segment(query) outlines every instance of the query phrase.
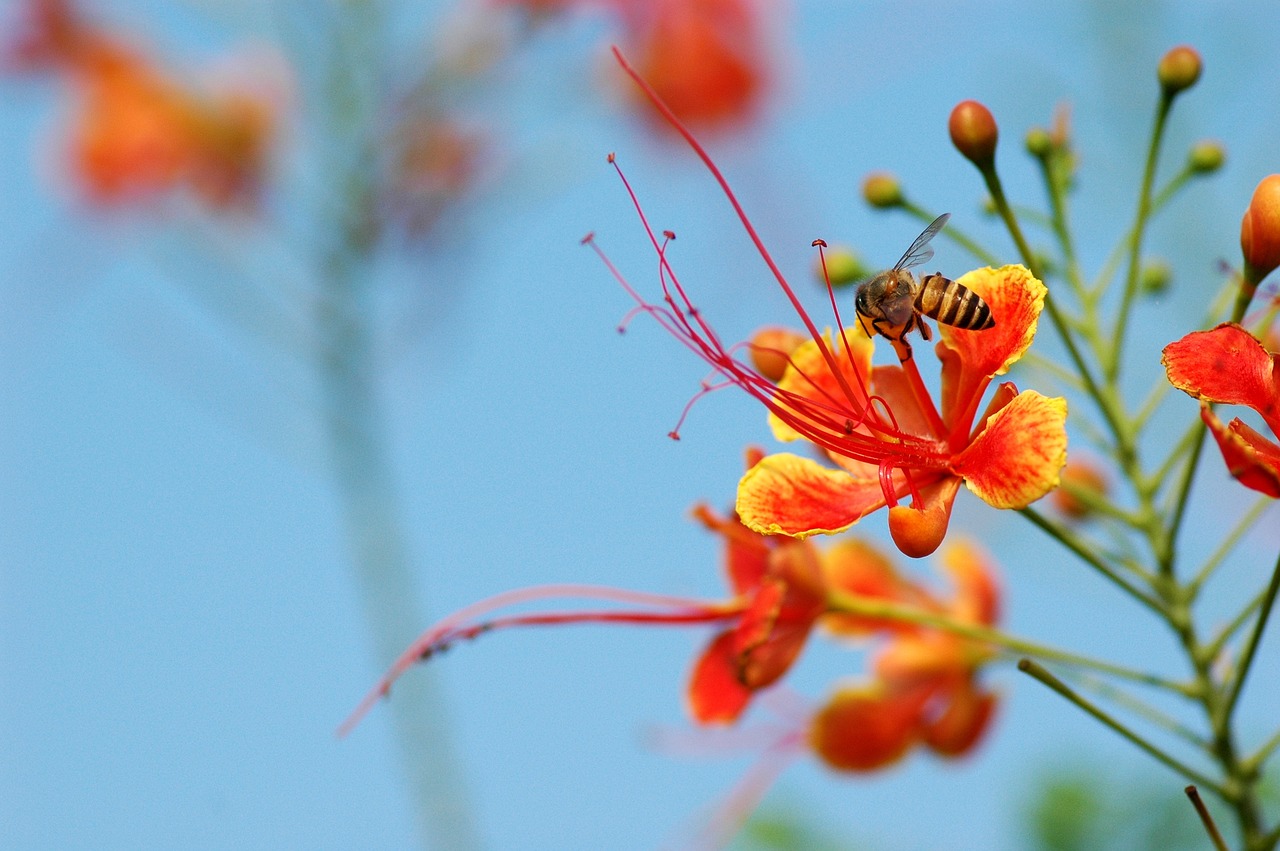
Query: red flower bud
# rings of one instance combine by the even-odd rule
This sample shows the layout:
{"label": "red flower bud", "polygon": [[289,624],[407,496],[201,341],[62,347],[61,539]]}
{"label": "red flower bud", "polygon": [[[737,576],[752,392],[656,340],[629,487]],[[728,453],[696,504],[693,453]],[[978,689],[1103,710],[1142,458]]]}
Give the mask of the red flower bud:
{"label": "red flower bud", "polygon": [[1172,95],[1191,87],[1198,81],[1203,67],[1201,58],[1196,50],[1186,45],[1180,45],[1169,50],[1160,60],[1157,71],[1158,80],[1168,95]]}
{"label": "red flower bud", "polygon": [[978,101],[968,100],[960,103],[952,111],[949,121],[949,131],[953,144],[962,154],[981,169],[992,164],[998,138],[998,129],[994,118],[989,110]]}
{"label": "red flower bud", "polygon": [[1242,221],[1241,230],[1241,246],[1246,269],[1246,278],[1254,286],[1280,265],[1280,174],[1272,174],[1262,180],[1256,188]]}

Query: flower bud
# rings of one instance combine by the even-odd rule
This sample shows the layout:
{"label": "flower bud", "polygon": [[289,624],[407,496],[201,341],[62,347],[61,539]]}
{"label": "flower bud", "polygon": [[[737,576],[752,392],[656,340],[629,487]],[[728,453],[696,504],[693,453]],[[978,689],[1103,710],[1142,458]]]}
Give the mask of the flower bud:
{"label": "flower bud", "polygon": [[815,278],[822,284],[829,282],[833,287],[839,287],[860,281],[875,272],[867,268],[853,250],[845,246],[833,246],[824,251],[822,255],[815,258],[814,265]]}
{"label": "flower bud", "polygon": [[781,380],[789,364],[791,353],[809,338],[799,333],[782,327],[767,327],[759,331],[752,337],[749,347],[753,364],[760,375],[775,383]]}
{"label": "flower bud", "polygon": [[989,110],[978,101],[966,100],[957,105],[952,111],[949,121],[949,130],[952,142],[961,153],[981,169],[992,166],[998,137],[998,129],[994,118]]}
{"label": "flower bud", "polygon": [[1242,221],[1241,230],[1241,246],[1246,269],[1246,279],[1254,286],[1280,265],[1280,174],[1272,174],[1263,179],[1257,186]]}
{"label": "flower bud", "polygon": [[1202,61],[1197,51],[1189,46],[1181,45],[1169,50],[1160,60],[1157,71],[1157,77],[1166,94],[1171,96],[1191,87],[1197,82],[1202,71]]}
{"label": "flower bud", "polygon": [[1093,512],[1088,497],[1103,497],[1109,492],[1110,484],[1104,472],[1090,461],[1069,461],[1062,471],[1059,488],[1054,491],[1051,498],[1056,509],[1067,518],[1078,521],[1086,518]]}
{"label": "flower bud", "polygon": [[1158,259],[1143,265],[1140,272],[1139,285],[1144,295],[1157,296],[1167,291],[1172,281],[1172,270],[1168,262]]}
{"label": "flower bud", "polygon": [[870,206],[883,209],[901,206],[905,200],[901,186],[896,176],[886,172],[873,172],[866,177],[863,184],[863,194],[865,199]]}
{"label": "flower bud", "polygon": [[1044,159],[1051,153],[1053,146],[1053,141],[1048,131],[1040,127],[1033,127],[1027,133],[1025,139],[1025,145],[1028,152],[1038,159]]}
{"label": "flower bud", "polygon": [[1202,140],[1194,145],[1189,153],[1188,166],[1194,172],[1200,174],[1206,174],[1214,172],[1221,168],[1225,160],[1225,150],[1221,144],[1213,140]]}

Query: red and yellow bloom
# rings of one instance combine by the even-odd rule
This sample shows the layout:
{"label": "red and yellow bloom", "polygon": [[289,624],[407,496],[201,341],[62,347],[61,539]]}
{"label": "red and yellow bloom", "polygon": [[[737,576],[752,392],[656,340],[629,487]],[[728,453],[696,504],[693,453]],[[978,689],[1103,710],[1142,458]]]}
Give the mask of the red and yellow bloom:
{"label": "red and yellow bloom", "polygon": [[1242,327],[1233,323],[1224,323],[1211,330],[1193,332],[1163,349],[1163,360],[1169,381],[1177,388],[1200,400],[1202,418],[1216,439],[1230,473],[1245,486],[1275,498],[1280,498],[1280,446],[1237,418],[1224,425],[1210,406],[1216,403],[1248,406],[1258,413],[1276,436],[1280,438],[1280,354],[1268,352],[1258,340]]}
{"label": "red and yellow bloom", "polygon": [[[1001,383],[981,417],[976,414],[992,378],[1007,371],[1030,346],[1045,294],[1045,287],[1020,265],[976,270],[958,280],[986,300],[996,321],[995,328],[975,332],[940,326],[941,407],[936,409],[911,360],[900,366],[871,366],[872,342],[859,327],[845,330],[838,346],[816,337],[791,353],[791,364],[774,392],[769,421],[778,440],[805,439],[823,449],[835,468],[789,452],[770,456],[747,473],[740,484],[737,508],[745,524],[764,533],[797,536],[841,531],[876,509],[890,504],[890,527],[901,550],[914,557],[930,553],[941,543],[960,482],[994,508],[1023,508],[1055,487],[1066,456],[1065,400],[1047,398],[1031,390],[1019,393],[1013,383]],[[912,494],[915,507],[896,506],[898,498]]]}

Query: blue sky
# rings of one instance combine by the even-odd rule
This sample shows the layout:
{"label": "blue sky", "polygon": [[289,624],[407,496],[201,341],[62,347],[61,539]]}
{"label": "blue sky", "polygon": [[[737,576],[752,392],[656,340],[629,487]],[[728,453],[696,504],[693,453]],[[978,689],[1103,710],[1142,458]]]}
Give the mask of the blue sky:
{"label": "blue sky", "polygon": [[[373,659],[304,369],[209,315],[205,294],[224,277],[198,235],[137,216],[107,222],[53,192],[32,161],[53,115],[51,88],[6,79],[0,111],[0,478],[0,844],[17,848],[411,848],[415,837],[385,705],[343,742],[331,733],[389,660]],[[589,230],[637,285],[657,288],[640,229],[604,153],[616,150],[655,224],[679,232],[677,260],[705,313],[729,339],[787,318],[784,303],[709,180],[689,153],[590,98],[591,59],[559,53],[547,38],[538,53],[584,102],[553,113],[546,90],[524,81],[535,100],[510,115],[512,152],[499,181],[460,211],[438,251],[388,262],[383,278],[432,307],[421,333],[393,349],[379,381],[423,606],[436,617],[501,589],[548,582],[591,582],[682,594],[718,595],[719,546],[686,516],[695,501],[729,504],[747,443],[769,443],[762,410],[726,392],[698,404],[677,444],[665,438],[704,367],[643,319],[621,338],[613,329],[631,305],[579,238]],[[709,144],[785,270],[804,282],[814,237],[855,243],[872,263],[891,264],[920,229],[910,218],[867,211],[857,189],[870,169],[896,171],[913,197],[1009,256],[1010,245],[980,212],[980,182],[945,137],[950,106],[970,96],[990,105],[1003,129],[1000,162],[1012,195],[1027,205],[1042,202],[1020,135],[1068,99],[1082,156],[1077,218],[1084,262],[1095,269],[1130,215],[1155,94],[1154,63],[1168,46],[1190,41],[1206,59],[1204,80],[1178,107],[1169,135],[1166,175],[1196,138],[1223,139],[1229,163],[1218,177],[1190,189],[1153,230],[1149,246],[1178,270],[1173,295],[1143,307],[1133,354],[1138,389],[1159,375],[1158,349],[1196,321],[1195,291],[1217,288],[1217,259],[1236,260],[1239,214],[1259,177],[1280,170],[1280,23],[1265,4],[1068,5],[797,2],[782,17],[783,80],[761,129]],[[681,688],[702,633],[580,627],[489,636],[450,654],[433,668],[446,696],[475,814],[488,848],[653,848],[673,839],[738,778],[750,759],[696,759],[655,750],[652,730],[682,727]],[[1043,768],[1093,758],[1119,775],[1184,785],[1007,667],[991,677],[1005,695],[998,724],[974,758],[952,766],[918,755],[883,776],[848,781],[802,760],[781,779],[770,802],[795,806],[832,834],[876,848],[1018,848],[1018,806]],[[963,494],[953,526],[991,548],[1008,582],[1007,626],[1037,640],[1168,670],[1173,641],[1128,602],[1013,517],[997,513]],[[245,31],[268,34],[243,5],[137,3],[99,3],[102,18],[137,25],[176,53],[214,53]],[[1274,510],[1212,589],[1226,601],[1257,587],[1278,545]],[[1261,657],[1245,703],[1245,731],[1262,732],[1277,695],[1274,651]],[[1250,503],[1230,483],[1210,478],[1191,515],[1208,531]],[[850,668],[846,655],[807,655],[792,684],[813,699]],[[266,281],[281,268],[255,234],[219,235]],[[934,261],[945,270],[968,260],[943,242]],[[887,541],[882,518],[868,519],[866,534]]]}

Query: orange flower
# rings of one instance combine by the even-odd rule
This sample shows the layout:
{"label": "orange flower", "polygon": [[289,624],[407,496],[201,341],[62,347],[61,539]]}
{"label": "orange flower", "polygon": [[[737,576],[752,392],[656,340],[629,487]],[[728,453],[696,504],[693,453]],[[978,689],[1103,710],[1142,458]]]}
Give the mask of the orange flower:
{"label": "orange flower", "polygon": [[[770,396],[770,423],[778,440],[806,439],[825,450],[836,469],[788,452],[771,456],[748,472],[740,484],[737,508],[745,524],[763,533],[798,536],[842,531],[873,510],[890,505],[890,529],[902,552],[917,557],[934,551],[945,534],[953,500],[961,482],[991,506],[1021,509],[1054,488],[1066,457],[1065,399],[1050,399],[1030,390],[1019,393],[1011,383],[1000,384],[982,417],[974,419],[992,377],[1005,372],[1031,344],[1046,288],[1020,265],[970,272],[958,281],[981,296],[991,307],[996,326],[980,332],[940,326],[941,404],[940,414],[918,376],[913,359],[900,366],[871,367],[872,342],[860,327],[846,329],[838,346],[818,336],[795,351],[788,371]],[[897,498],[911,493],[915,508],[897,507]]]}
{"label": "orange flower", "polygon": [[766,62],[759,8],[753,0],[655,0],[628,8],[628,33],[624,40],[635,54],[637,67],[675,114],[694,125],[715,126],[749,117],[765,86]]}
{"label": "orange flower", "polygon": [[1162,359],[1170,382],[1179,389],[1200,400],[1202,418],[1216,439],[1230,473],[1245,486],[1275,498],[1280,498],[1280,446],[1236,418],[1224,425],[1211,408],[1212,403],[1244,405],[1259,413],[1275,435],[1280,438],[1280,354],[1269,353],[1248,331],[1235,323],[1224,323],[1211,330],[1193,332],[1165,347]]}
{"label": "orange flower", "polygon": [[163,75],[140,54],[80,20],[68,3],[57,0],[35,0],[29,10],[28,30],[13,51],[31,67],[50,67],[66,75],[79,99],[69,130],[69,153],[76,173],[89,196],[102,203],[146,198],[185,185],[211,205],[221,207],[251,198],[258,188],[273,127],[273,111],[264,97],[241,90],[208,97],[197,95]]}
{"label": "orange flower", "polygon": [[[888,644],[875,656],[872,680],[843,687],[812,718],[808,733],[809,746],[828,765],[841,771],[862,772],[874,770],[898,761],[916,745],[923,745],[944,758],[967,754],[986,731],[995,710],[996,696],[980,686],[976,679],[981,667],[994,657],[990,648],[941,630],[917,627],[895,630]],[[993,571],[983,554],[970,544],[953,544],[943,550],[942,561],[955,587],[955,594],[947,604],[932,604],[929,608],[962,623],[990,627],[998,619],[999,591]]]}

